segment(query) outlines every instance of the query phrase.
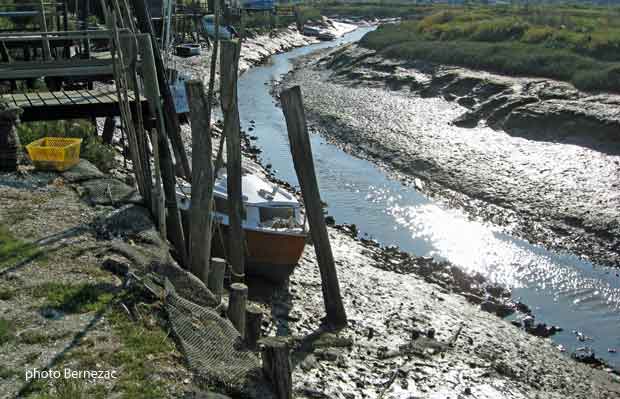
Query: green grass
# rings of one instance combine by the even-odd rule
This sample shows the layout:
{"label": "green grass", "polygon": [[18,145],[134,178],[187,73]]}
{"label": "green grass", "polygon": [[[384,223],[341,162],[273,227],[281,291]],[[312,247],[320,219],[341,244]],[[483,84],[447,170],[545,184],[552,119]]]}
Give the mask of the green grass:
{"label": "green grass", "polygon": [[20,375],[20,372],[14,369],[9,368],[3,365],[0,365],[0,380],[3,379],[11,379],[12,377]]}
{"label": "green grass", "polygon": [[34,244],[28,243],[21,240],[17,239],[11,234],[6,226],[0,224],[0,271],[6,268],[14,266],[19,263],[37,256],[41,255],[41,249]]}
{"label": "green grass", "polygon": [[22,145],[25,146],[33,141],[47,136],[52,137],[69,137],[82,139],[80,157],[90,161],[102,171],[106,172],[113,168],[115,163],[115,151],[111,146],[104,144],[96,134],[96,128],[89,120],[62,120],[60,121],[54,121],[23,123],[17,126],[17,131]]}
{"label": "green grass", "polygon": [[397,25],[385,25],[365,36],[361,42],[362,46],[380,51],[389,56],[408,59],[422,59],[434,62],[490,70],[506,74],[545,77],[567,81],[584,90],[597,90],[620,91],[620,17],[620,9],[585,8],[564,6],[555,8],[547,7],[500,7],[452,8],[448,10],[440,10],[418,21],[407,21]]}
{"label": "green grass", "polygon": [[48,301],[43,306],[60,310],[66,313],[84,313],[103,310],[114,298],[114,293],[110,292],[110,288],[101,285],[93,284],[72,284],[49,282],[32,288],[32,295],[37,298],[44,298]]}
{"label": "green grass", "polygon": [[152,373],[152,364],[148,359],[169,354],[174,350],[174,345],[162,329],[146,327],[140,323],[136,324],[127,318],[126,314],[115,310],[109,317],[116,333],[122,340],[122,347],[112,355],[112,364],[123,369],[120,375],[119,385],[124,398],[131,399],[155,399],[167,397],[164,390],[160,385],[152,383],[151,377]]}
{"label": "green grass", "polygon": [[6,343],[13,341],[15,338],[14,332],[13,330],[12,323],[6,319],[0,318],[0,346],[4,345]]}
{"label": "green grass", "polygon": [[0,288],[0,300],[3,301],[7,301],[12,299],[17,295],[16,290],[8,288]]}
{"label": "green grass", "polygon": [[322,15],[332,16],[353,17],[378,18],[394,18],[398,17],[405,18],[414,18],[427,13],[434,7],[426,5],[414,5],[410,3],[393,1],[391,2],[354,2],[346,3],[331,1],[325,1],[313,5],[319,10]]}

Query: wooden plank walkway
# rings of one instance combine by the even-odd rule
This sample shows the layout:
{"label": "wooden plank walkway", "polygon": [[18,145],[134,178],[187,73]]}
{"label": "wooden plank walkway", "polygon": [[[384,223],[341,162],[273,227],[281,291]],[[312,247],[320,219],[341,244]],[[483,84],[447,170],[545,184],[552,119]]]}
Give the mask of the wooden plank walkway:
{"label": "wooden plank walkway", "polygon": [[[73,119],[115,116],[121,115],[116,90],[111,88],[97,88],[90,90],[60,91],[54,92],[33,92],[1,95],[0,100],[24,109],[20,119],[24,122]],[[142,105],[143,118],[147,126],[151,118],[146,98],[141,97],[140,101]],[[132,111],[136,112],[136,100],[134,92],[129,92]]]}

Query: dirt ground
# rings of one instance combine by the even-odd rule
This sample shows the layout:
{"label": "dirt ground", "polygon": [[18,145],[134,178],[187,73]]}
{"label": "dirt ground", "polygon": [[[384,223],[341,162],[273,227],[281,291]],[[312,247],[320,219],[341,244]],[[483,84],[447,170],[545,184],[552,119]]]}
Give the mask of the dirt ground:
{"label": "dirt ground", "polygon": [[[0,174],[0,397],[65,398],[179,397],[191,387],[183,383],[189,373],[183,364],[182,357],[168,337],[169,333],[159,322],[162,311],[145,303],[134,303],[122,280],[102,267],[103,257],[113,240],[102,240],[96,233],[93,222],[97,217],[108,214],[115,208],[108,206],[89,206],[68,182],[54,173],[38,173],[29,168],[22,168],[18,174]],[[116,378],[83,380],[43,379],[26,380],[26,372],[36,370],[57,370],[63,372],[66,368],[74,370],[102,370],[116,373]],[[139,320],[132,320],[134,312],[143,315]],[[3,332],[2,321],[6,327]]]}

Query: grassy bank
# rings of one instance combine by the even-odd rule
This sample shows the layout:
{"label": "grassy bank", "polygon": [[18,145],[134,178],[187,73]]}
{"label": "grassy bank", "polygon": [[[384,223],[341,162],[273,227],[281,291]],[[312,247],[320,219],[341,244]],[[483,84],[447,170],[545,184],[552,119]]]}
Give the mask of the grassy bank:
{"label": "grassy bank", "polygon": [[429,13],[435,8],[427,5],[414,5],[410,3],[402,2],[375,2],[345,3],[339,2],[327,1],[316,4],[315,6],[322,15],[335,16],[369,18],[415,18]]}
{"label": "grassy bank", "polygon": [[410,59],[423,59],[439,63],[457,65],[479,69],[486,69],[505,74],[547,77],[567,81],[584,90],[597,90],[620,91],[620,9],[573,7],[556,8],[544,7],[489,7],[485,8],[456,8],[448,10],[440,10],[418,21],[407,21],[397,25],[385,25],[363,37],[362,45],[382,52],[388,56]]}

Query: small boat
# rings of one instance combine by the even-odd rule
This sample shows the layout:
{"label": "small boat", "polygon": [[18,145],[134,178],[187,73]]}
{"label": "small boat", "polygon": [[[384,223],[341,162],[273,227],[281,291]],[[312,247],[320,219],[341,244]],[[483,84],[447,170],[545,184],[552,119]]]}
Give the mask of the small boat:
{"label": "small boat", "polygon": [[201,49],[200,45],[196,44],[183,44],[176,46],[175,51],[176,51],[176,55],[182,57],[188,57],[197,56],[201,54]]}
{"label": "small boat", "polygon": [[[242,180],[243,207],[242,222],[246,243],[245,267],[247,275],[259,276],[277,283],[285,281],[293,271],[303,252],[308,234],[303,210],[299,202],[293,195],[264,179],[258,170],[251,170],[248,165],[244,165]],[[220,228],[215,230],[212,245],[212,256],[226,257],[229,218],[227,210],[227,175],[225,169],[220,169],[214,188],[215,213],[214,221]],[[188,219],[191,200],[191,184],[183,183],[177,190],[177,199],[180,208]]]}

